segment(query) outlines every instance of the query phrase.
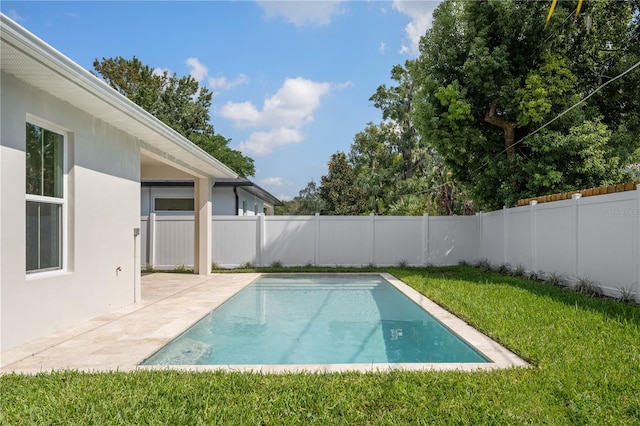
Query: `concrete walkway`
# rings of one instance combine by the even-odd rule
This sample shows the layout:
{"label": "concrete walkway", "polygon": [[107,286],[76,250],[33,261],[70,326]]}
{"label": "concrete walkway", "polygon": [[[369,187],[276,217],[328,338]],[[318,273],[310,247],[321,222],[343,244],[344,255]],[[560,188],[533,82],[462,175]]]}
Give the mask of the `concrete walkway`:
{"label": "concrete walkway", "polygon": [[35,373],[63,369],[71,369],[84,371],[135,370],[140,362],[152,354],[199,319],[257,278],[260,274],[216,274],[208,276],[168,273],[155,273],[142,277],[142,301],[122,308],[52,335],[0,353],[0,372]]}

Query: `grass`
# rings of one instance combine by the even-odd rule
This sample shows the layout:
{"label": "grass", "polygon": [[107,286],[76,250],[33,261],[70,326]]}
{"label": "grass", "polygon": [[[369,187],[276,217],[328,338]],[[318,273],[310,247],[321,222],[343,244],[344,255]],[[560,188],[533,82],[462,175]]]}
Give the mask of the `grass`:
{"label": "grass", "polygon": [[[488,372],[410,372],[270,375],[212,372],[202,373],[143,371],[131,373],[82,373],[69,371],[31,376],[11,375],[0,377],[0,424],[230,424],[234,425],[327,424],[363,425],[450,424],[488,425],[517,424],[594,424],[631,425],[640,422],[640,309],[638,305],[591,297],[545,283],[511,277],[466,266],[442,268],[382,268],[399,278],[508,347],[530,362],[532,367]],[[325,268],[295,268],[300,271],[321,271]],[[342,273],[355,268],[339,268]]]}

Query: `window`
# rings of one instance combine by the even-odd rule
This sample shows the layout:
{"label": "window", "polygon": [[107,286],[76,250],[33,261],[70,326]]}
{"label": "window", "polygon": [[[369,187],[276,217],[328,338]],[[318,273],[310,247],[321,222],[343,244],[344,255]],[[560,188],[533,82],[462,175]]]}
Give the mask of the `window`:
{"label": "window", "polygon": [[63,269],[63,219],[65,203],[64,184],[64,136],[58,133],[30,123],[26,123],[26,272],[30,273],[42,271]]}
{"label": "window", "polygon": [[174,211],[178,212],[182,211],[187,212],[194,212],[194,198],[155,198],[154,203],[154,211]]}

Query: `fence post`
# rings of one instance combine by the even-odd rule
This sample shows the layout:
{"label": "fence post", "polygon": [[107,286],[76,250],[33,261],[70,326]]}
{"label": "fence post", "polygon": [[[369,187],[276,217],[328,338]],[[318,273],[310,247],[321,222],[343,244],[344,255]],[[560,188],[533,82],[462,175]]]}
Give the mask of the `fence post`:
{"label": "fence post", "polygon": [[422,227],[422,237],[423,235],[422,244],[422,252],[421,261],[423,266],[427,266],[429,258],[429,214],[425,212],[423,216]]}
{"label": "fence post", "polygon": [[373,265],[375,258],[375,217],[374,213],[370,213],[369,216],[369,256],[368,254],[369,260],[369,265]]}
{"label": "fence post", "polygon": [[149,264],[152,270],[155,266],[155,232],[156,214],[150,212],[148,222],[148,236],[147,255]]}
{"label": "fence post", "polygon": [[[636,255],[635,259],[640,259],[640,183],[636,187],[637,208],[635,216],[637,217],[637,232],[635,238]],[[637,303],[640,303],[640,262],[636,262],[636,280],[635,299]]]}
{"label": "fence post", "polygon": [[319,213],[315,213],[314,222],[314,265],[318,267],[319,257],[320,243],[319,239],[320,233],[320,225],[319,223],[320,219],[320,215]]}
{"label": "fence post", "polygon": [[538,203],[535,199],[530,202],[530,207],[531,233],[530,237],[531,243],[531,272],[535,272],[538,270],[537,263],[537,246],[538,240],[536,225],[536,207]]}
{"label": "fence post", "polygon": [[578,193],[572,195],[574,214],[574,239],[575,245],[574,250],[575,256],[574,273],[574,277],[579,277],[580,267],[579,256],[580,248],[579,225],[579,201],[582,195]]}
{"label": "fence post", "polygon": [[265,232],[265,218],[264,214],[260,213],[256,216],[256,225],[257,241],[256,252],[257,262],[259,267],[265,266],[263,263],[264,256],[265,238],[264,234]]}
{"label": "fence post", "polygon": [[473,262],[474,260],[478,260],[482,259],[483,249],[483,212],[481,211],[475,214],[478,218],[478,245],[479,243],[478,250],[478,258],[476,259],[468,260],[469,262]]}
{"label": "fence post", "polygon": [[508,234],[508,219],[507,221],[508,214],[508,210],[506,206],[503,206],[503,260],[503,264],[507,264]]}

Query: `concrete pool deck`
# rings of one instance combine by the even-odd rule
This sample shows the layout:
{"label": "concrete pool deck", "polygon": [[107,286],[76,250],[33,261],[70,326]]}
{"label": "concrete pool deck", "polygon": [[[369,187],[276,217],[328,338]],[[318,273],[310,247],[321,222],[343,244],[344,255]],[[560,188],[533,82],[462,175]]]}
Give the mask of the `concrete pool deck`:
{"label": "concrete pool deck", "polygon": [[0,373],[7,374],[12,372],[30,374],[58,370],[76,370],[89,372],[176,369],[200,371],[209,370],[248,371],[271,373],[294,372],[385,371],[393,369],[416,370],[450,370],[454,369],[470,371],[527,366],[526,362],[389,274],[380,274],[491,360],[491,363],[399,364],[247,365],[217,366],[138,366],[141,362],[212,310],[259,277],[260,273],[234,273],[205,276],[169,273],[156,273],[142,276],[142,300],[59,332],[0,353]]}

